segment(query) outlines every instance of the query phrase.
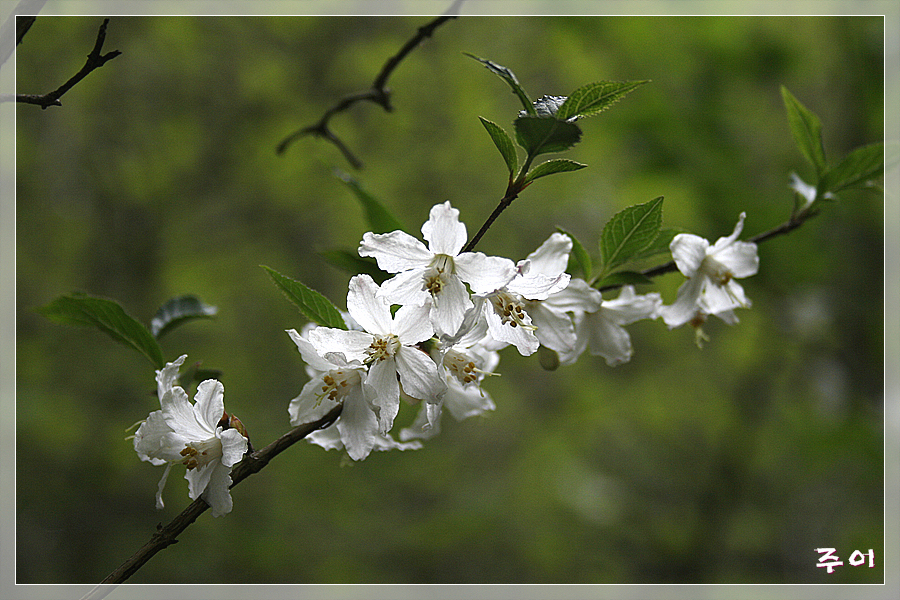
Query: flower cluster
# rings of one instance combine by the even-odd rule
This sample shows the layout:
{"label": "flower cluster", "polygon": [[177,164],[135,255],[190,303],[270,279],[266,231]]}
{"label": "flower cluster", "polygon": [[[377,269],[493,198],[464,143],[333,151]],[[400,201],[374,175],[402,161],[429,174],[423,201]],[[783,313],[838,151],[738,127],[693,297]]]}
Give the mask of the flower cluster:
{"label": "flower cluster", "polygon": [[[353,460],[363,460],[372,450],[413,449],[439,432],[444,407],[458,420],[495,409],[492,399],[480,386],[499,364],[499,350],[512,345],[525,357],[544,347],[564,365],[573,363],[587,349],[613,366],[628,361],[632,355],[631,339],[624,326],[639,320],[662,318],[671,329],[689,322],[697,326],[710,314],[733,323],[733,308],[750,306],[735,279],[755,274],[758,264],[755,244],[737,241],[744,219],[742,214],[733,234],[711,245],[700,237],[681,234],[670,245],[677,267],[687,278],[672,306],[664,306],[659,293],[637,294],[632,286],[624,286],[617,299],[604,299],[598,289],[565,273],[573,243],[569,236],[556,232],[526,258],[516,263],[509,259],[462,251],[467,239],[466,226],[459,221],[459,211],[446,202],[434,206],[421,230],[426,244],[401,230],[383,234],[365,233],[358,250],[361,257],[373,257],[381,270],[394,275],[379,286],[369,275],[356,275],[350,280],[344,329],[309,325],[301,332],[289,330],[312,378],[288,407],[292,426],[315,422],[341,403],[343,412],[332,426],[307,436],[309,441],[328,449],[345,449]],[[400,431],[399,442],[390,434],[403,396],[422,405],[413,425]]]}
{"label": "flower cluster", "polygon": [[[696,235],[680,234],[669,244],[676,266],[687,279],[678,290],[674,304],[665,306],[659,293],[637,294],[632,286],[624,286],[616,299],[607,299],[590,283],[565,273],[574,242],[567,234],[555,233],[522,261],[462,251],[468,235],[457,211],[447,202],[434,206],[421,230],[427,244],[402,231],[364,235],[358,254],[375,259],[380,269],[394,275],[379,285],[367,274],[350,278],[344,329],[312,325],[287,331],[305,361],[310,380],[287,407],[293,426],[317,422],[340,404],[341,414],[331,426],[308,435],[306,439],[326,449],[344,449],[353,460],[364,460],[372,451],[416,449],[439,432],[444,408],[458,421],[496,408],[481,384],[498,367],[500,350],[511,345],[525,357],[542,349],[560,365],[573,364],[586,349],[612,366],[629,361],[633,352],[627,325],[643,319],[663,319],[670,329],[691,323],[702,340],[701,324],[712,314],[730,324],[737,321],[733,309],[751,306],[737,280],[755,274],[758,268],[756,244],[738,241],[746,215],[742,214],[732,234],[712,244]],[[134,434],[134,447],[140,459],[166,467],[157,492],[157,508],[163,508],[162,492],[172,465],[185,464],[191,499],[203,498],[218,517],[231,511],[231,470],[248,450],[248,438],[241,422],[224,412],[222,383],[211,379],[199,383],[193,405],[177,380],[185,355],[156,372],[160,410],[151,413]],[[391,433],[403,397],[421,405],[412,425],[399,431],[399,442]]]}

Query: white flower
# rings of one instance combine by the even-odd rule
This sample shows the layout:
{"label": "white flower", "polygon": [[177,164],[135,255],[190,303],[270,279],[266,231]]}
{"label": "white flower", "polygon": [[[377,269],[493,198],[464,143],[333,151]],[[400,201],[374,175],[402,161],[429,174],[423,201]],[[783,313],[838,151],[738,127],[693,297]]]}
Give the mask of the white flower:
{"label": "white flower", "polygon": [[382,284],[379,296],[394,304],[422,306],[430,300],[430,316],[436,331],[451,334],[459,329],[466,311],[472,304],[464,282],[468,283],[474,293],[488,292],[503,287],[515,274],[515,266],[509,259],[486,256],[479,252],[460,252],[467,241],[466,226],[458,220],[459,211],[452,208],[449,201],[432,207],[428,221],[421,228],[423,236],[428,242],[427,248],[421,241],[402,231],[380,234],[366,233],[359,248],[360,256],[374,257],[382,270],[398,274]]}
{"label": "white flower", "polygon": [[311,343],[294,330],[286,331],[296,344],[311,373],[311,379],[303,388],[300,394],[289,403],[290,424],[296,426],[318,421],[335,407],[342,404],[341,416],[328,429],[335,428],[342,445],[353,460],[362,460],[371,452],[379,436],[376,417],[365,398],[363,383],[366,373],[364,365],[358,361],[347,361],[343,354],[332,352],[323,357],[318,354]]}
{"label": "white flower", "polygon": [[467,348],[460,345],[435,352],[441,362],[441,369],[447,385],[447,390],[440,405],[424,404],[411,426],[400,431],[400,440],[405,441],[416,438],[421,439],[429,439],[440,433],[440,420],[443,408],[446,408],[457,421],[481,414],[486,411],[495,410],[495,406],[490,396],[480,388],[480,383],[486,374],[490,374],[499,362],[499,356],[497,352],[487,350],[478,344]]}
{"label": "white flower", "polygon": [[544,311],[538,308],[541,302],[566,288],[571,277],[565,272],[572,243],[570,238],[564,234],[554,233],[534,252],[518,263],[516,277],[502,287],[482,296],[485,316],[490,336],[498,342],[514,345],[522,355],[526,356],[534,353],[542,342],[551,347],[565,348],[574,338],[571,322],[565,315],[561,315],[551,309]]}
{"label": "white flower", "polygon": [[408,305],[401,307],[393,317],[388,304],[377,295],[379,288],[369,275],[357,275],[350,280],[347,304],[348,312],[365,331],[351,331],[322,327],[310,330],[309,339],[319,356],[328,357],[330,353],[340,353],[346,361],[358,361],[368,366],[363,388],[366,399],[376,414],[382,435],[389,431],[399,410],[399,384],[403,385],[404,392],[410,396],[431,403],[438,403],[446,388],[432,359],[414,345],[433,337],[433,329],[428,318],[429,304],[421,306]]}
{"label": "white flower", "polygon": [[231,511],[232,501],[229,489],[231,483],[230,470],[241,459],[248,449],[248,440],[237,428],[232,428],[223,403],[224,388],[220,382],[211,379],[199,383],[193,406],[189,401],[185,390],[175,384],[179,368],[187,357],[184,355],[157,372],[158,393],[162,409],[151,413],[134,435],[134,447],[140,458],[155,465],[166,464],[166,469],[160,482],[156,499],[157,508],[163,508],[162,491],[172,465],[180,462],[187,467],[186,478],[189,484],[189,495],[191,499],[203,498],[211,508],[213,516],[221,516]]}
{"label": "white flower", "polygon": [[702,315],[730,315],[726,320],[733,317],[733,309],[740,307],[749,307],[751,303],[735,279],[748,277],[757,273],[759,261],[756,244],[737,240],[743,228],[745,213],[741,214],[738,222],[731,236],[720,238],[711,247],[707,240],[692,234],[678,234],[671,243],[670,248],[677,268],[688,278],[679,289],[674,303],[662,309],[663,319],[670,329],[683,325]]}
{"label": "white flower", "polygon": [[[592,355],[601,355],[609,366],[615,366],[630,360],[633,352],[630,336],[623,326],[639,320],[657,318],[662,307],[662,299],[658,293],[636,295],[633,286],[624,286],[617,299],[603,300],[597,290],[590,288],[581,280],[573,280],[569,286],[580,290],[585,294],[596,293],[597,308],[577,313],[575,317],[577,342],[574,358],[579,355],[588,347]],[[572,361],[562,357],[563,365]]]}

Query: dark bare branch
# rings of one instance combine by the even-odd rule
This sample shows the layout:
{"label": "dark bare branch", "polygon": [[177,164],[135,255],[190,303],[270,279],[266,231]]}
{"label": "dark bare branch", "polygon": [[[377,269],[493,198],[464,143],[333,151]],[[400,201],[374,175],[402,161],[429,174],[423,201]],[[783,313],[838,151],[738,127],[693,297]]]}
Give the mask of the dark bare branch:
{"label": "dark bare branch", "polygon": [[36,20],[36,16],[19,16],[16,20],[16,44],[18,47],[25,35]]}
{"label": "dark bare branch", "polygon": [[50,106],[61,106],[61,97],[94,70],[101,67],[110,60],[122,53],[117,50],[102,54],[102,48],[105,40],[107,27],[110,19],[106,18],[100,26],[94,47],[87,57],[87,61],[81,69],[59,88],[49,93],[41,95],[27,94],[17,94],[15,98],[16,102],[39,105],[44,109]]}
{"label": "dark bare branch", "polygon": [[334,144],[355,169],[362,168],[362,163],[330,128],[329,123],[333,116],[348,109],[358,102],[369,101],[379,105],[387,112],[393,110],[390,101],[391,91],[386,87],[388,79],[403,59],[426,39],[430,37],[438,26],[455,17],[462,0],[457,0],[446,13],[418,29],[416,35],[406,42],[397,54],[388,59],[375,79],[371,87],[367,90],[348,95],[339,100],[334,106],[330,107],[316,124],[301,128],[289,135],[277,145],[276,151],[279,155],[283,154],[290,145],[299,138],[310,135],[324,139]]}

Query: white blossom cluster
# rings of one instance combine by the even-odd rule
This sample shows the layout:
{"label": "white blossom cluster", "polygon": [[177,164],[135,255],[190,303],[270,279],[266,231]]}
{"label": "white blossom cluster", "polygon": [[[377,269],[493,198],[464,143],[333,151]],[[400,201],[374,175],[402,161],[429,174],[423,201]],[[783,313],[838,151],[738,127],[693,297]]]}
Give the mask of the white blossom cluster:
{"label": "white blossom cluster", "polygon": [[[308,325],[302,332],[288,331],[306,363],[311,379],[288,407],[292,425],[316,422],[342,402],[342,412],[335,424],[306,438],[327,449],[345,449],[353,460],[363,460],[372,450],[413,449],[438,432],[444,407],[458,420],[495,409],[491,397],[480,387],[485,377],[495,371],[502,347],[513,346],[526,357],[542,346],[558,355],[561,365],[572,364],[587,349],[613,366],[628,361],[633,353],[630,337],[624,326],[642,319],[663,318],[670,329],[690,322],[697,327],[711,314],[735,323],[733,309],[751,305],[736,279],[755,274],[758,264],[755,244],[736,241],[743,227],[743,213],[732,235],[712,244],[697,236],[681,233],[670,244],[674,260],[686,278],[673,305],[665,307],[658,293],[636,294],[632,286],[624,286],[617,299],[604,300],[598,290],[566,273],[573,240],[565,234],[555,233],[525,259],[515,263],[510,259],[462,251],[467,239],[466,226],[459,221],[459,211],[446,202],[434,206],[421,230],[426,244],[401,230],[383,234],[366,233],[358,250],[362,257],[373,257],[381,270],[395,275],[378,286],[369,275],[356,275],[350,280],[345,321],[349,330]],[[399,410],[401,393],[422,405],[413,425],[400,431],[398,442],[390,433]]]}
{"label": "white blossom cluster", "polygon": [[[310,380],[288,406],[291,425],[314,423],[342,404],[340,416],[331,426],[308,435],[306,439],[327,449],[345,449],[353,460],[363,460],[374,450],[415,449],[440,431],[440,418],[445,407],[457,421],[495,409],[491,396],[480,387],[485,377],[495,372],[501,348],[512,345],[525,357],[543,347],[557,355],[561,365],[572,364],[586,350],[614,365],[631,360],[631,339],[624,326],[642,319],[662,318],[670,329],[689,323],[698,328],[710,314],[734,324],[734,309],[751,305],[736,279],[756,274],[758,266],[756,244],[736,240],[743,229],[744,213],[732,234],[713,243],[692,234],[676,235],[670,246],[676,266],[686,277],[673,304],[665,307],[658,293],[636,294],[632,286],[624,286],[617,299],[605,300],[597,289],[565,272],[573,243],[569,236],[556,232],[526,258],[516,263],[509,259],[462,251],[467,239],[466,227],[448,201],[434,206],[421,230],[427,245],[403,231],[364,235],[358,254],[375,259],[380,269],[394,275],[380,286],[368,275],[357,275],[350,279],[344,330],[308,324],[301,332],[287,330],[306,364]],[[134,434],[134,447],[141,459],[166,468],[157,493],[157,508],[162,508],[162,490],[173,464],[185,464],[191,499],[202,497],[219,517],[231,511],[231,470],[249,448],[241,422],[224,412],[223,385],[214,379],[200,382],[193,405],[176,381],[185,355],[156,372],[161,410],[151,413]],[[399,441],[390,434],[400,406],[401,394],[422,405],[412,425],[399,431]]]}

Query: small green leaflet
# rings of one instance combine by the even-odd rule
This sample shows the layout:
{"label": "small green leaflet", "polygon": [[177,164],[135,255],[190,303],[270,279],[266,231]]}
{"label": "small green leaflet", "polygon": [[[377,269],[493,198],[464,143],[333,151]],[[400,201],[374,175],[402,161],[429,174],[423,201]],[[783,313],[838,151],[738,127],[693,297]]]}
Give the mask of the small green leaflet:
{"label": "small green leaflet", "polygon": [[154,338],[158,339],[176,327],[190,320],[201,318],[213,318],[217,313],[217,308],[203,302],[194,295],[183,295],[171,299],[161,306],[151,321],[150,331]]}
{"label": "small green leaflet", "polygon": [[577,125],[553,118],[535,117],[528,116],[517,118],[514,122],[517,142],[526,150],[529,156],[535,156],[539,154],[562,152],[572,147],[580,141],[582,133]]}
{"label": "small green leaflet", "polygon": [[881,142],[854,149],[836,166],[822,174],[817,191],[817,197],[821,197],[830,192],[835,193],[846,189],[860,186],[882,174],[884,170],[884,146]]}
{"label": "small green leaflet", "polygon": [[102,331],[117,341],[136,350],[148,358],[156,368],[161,369],[166,365],[161,348],[148,329],[141,323],[126,313],[116,301],[90,296],[81,292],[59,297],[47,305],[37,310],[54,323],[82,326],[92,326]]}
{"label": "small green leaflet", "polygon": [[683,232],[679,230],[670,228],[660,229],[656,238],[647,246],[642,250],[631,257],[631,260],[637,260],[650,258],[662,254],[671,254],[670,245],[675,236]]}
{"label": "small green leaflet", "polygon": [[566,159],[552,159],[541,164],[529,171],[525,179],[526,184],[538,178],[557,173],[579,170],[586,167],[587,165]]}
{"label": "small green leaflet", "polygon": [[801,152],[814,167],[816,171],[817,179],[821,177],[826,168],[826,163],[821,131],[821,124],[819,118],[804,106],[788,91],[786,87],[782,86],[781,91],[786,110],[791,131],[797,147]]}
{"label": "small green leaflet", "polygon": [[505,130],[489,120],[479,117],[483,125],[488,132],[497,148],[500,152],[509,170],[510,180],[514,176],[518,166],[516,149],[514,143]]}
{"label": "small green leaflet", "polygon": [[346,173],[335,170],[335,175],[353,191],[363,208],[370,230],[374,233],[387,233],[399,230],[409,233],[405,226],[376,198],[364,189],[359,182]]}
{"label": "small green leaflet", "polygon": [[511,70],[490,60],[483,59],[469,53],[463,53],[467,56],[483,64],[487,68],[509,84],[513,92],[519,99],[528,115],[536,115],[536,110],[534,106],[526,93]]}
{"label": "small green leaflet", "polygon": [[603,81],[589,84],[579,88],[569,95],[556,114],[556,119],[565,120],[575,117],[585,117],[594,115],[605,110],[624,96],[638,87],[649,82],[648,80],[640,81],[626,81],[622,82],[610,81]]}
{"label": "small green leaflet", "polygon": [[570,238],[573,244],[572,251],[572,255],[577,263],[583,274],[583,279],[588,280],[591,278],[592,268],[591,258],[579,240],[571,233],[557,226],[557,230]]}
{"label": "small green leaflet", "polygon": [[602,268],[602,273],[607,274],[615,267],[624,263],[651,245],[659,233],[662,221],[662,209],[663,197],[659,197],[646,203],[627,208],[614,215],[603,228],[600,239],[600,249]]}
{"label": "small green leaflet", "polygon": [[340,312],[325,296],[298,281],[285,276],[264,265],[262,265],[277,286],[284,292],[288,299],[294,303],[305,317],[321,326],[343,329],[348,329]]}

